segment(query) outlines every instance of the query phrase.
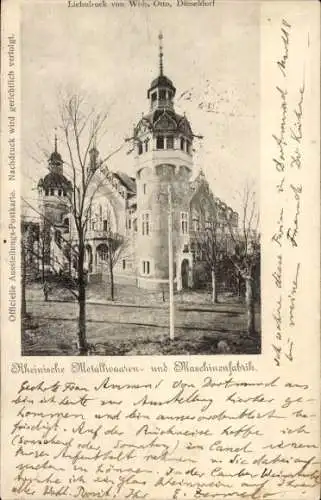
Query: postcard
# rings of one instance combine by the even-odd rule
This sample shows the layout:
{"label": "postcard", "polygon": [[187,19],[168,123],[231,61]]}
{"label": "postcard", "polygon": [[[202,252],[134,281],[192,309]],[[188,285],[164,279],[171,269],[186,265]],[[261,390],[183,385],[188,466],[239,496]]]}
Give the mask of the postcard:
{"label": "postcard", "polygon": [[320,56],[320,2],[220,0],[7,0],[3,6],[2,41],[2,105],[1,374],[1,498],[5,500],[52,499],[179,500],[319,500],[320,490]]}

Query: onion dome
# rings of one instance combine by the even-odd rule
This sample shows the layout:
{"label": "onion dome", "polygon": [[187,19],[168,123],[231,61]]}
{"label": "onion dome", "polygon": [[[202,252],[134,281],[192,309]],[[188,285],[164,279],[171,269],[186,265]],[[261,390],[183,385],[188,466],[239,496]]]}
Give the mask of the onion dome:
{"label": "onion dome", "polygon": [[166,89],[166,88],[171,90],[172,92],[172,96],[174,96],[176,91],[176,89],[174,86],[172,81],[166,76],[162,74],[153,80],[148,90],[147,97],[149,98],[152,91],[157,88],[160,87]]}

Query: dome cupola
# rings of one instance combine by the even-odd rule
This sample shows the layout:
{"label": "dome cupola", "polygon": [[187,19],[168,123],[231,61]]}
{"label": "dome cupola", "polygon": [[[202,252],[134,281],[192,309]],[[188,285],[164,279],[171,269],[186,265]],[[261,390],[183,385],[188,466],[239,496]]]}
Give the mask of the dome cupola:
{"label": "dome cupola", "polygon": [[161,32],[159,35],[159,76],[153,80],[147,92],[147,96],[150,101],[150,106],[151,110],[159,108],[173,108],[173,99],[175,95],[176,91],[172,81],[168,77],[164,75],[163,68],[163,36]]}
{"label": "dome cupola", "polygon": [[51,172],[59,174],[63,174],[63,162],[62,158],[60,154],[57,150],[57,135],[55,135],[55,141],[54,150],[51,154],[48,161],[49,165],[49,168]]}
{"label": "dome cupola", "polygon": [[66,196],[72,189],[72,185],[70,181],[63,175],[63,161],[61,156],[57,149],[57,136],[55,136],[54,150],[51,154],[48,160],[49,172],[45,177],[40,179],[38,183],[38,189],[46,196],[59,196],[57,197]]}

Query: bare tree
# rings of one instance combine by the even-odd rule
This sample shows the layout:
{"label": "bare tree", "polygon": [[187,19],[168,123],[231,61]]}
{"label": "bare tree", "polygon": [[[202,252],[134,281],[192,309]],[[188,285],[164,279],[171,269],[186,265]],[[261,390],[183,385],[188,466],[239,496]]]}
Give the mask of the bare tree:
{"label": "bare tree", "polygon": [[244,188],[242,204],[242,216],[240,228],[235,228],[230,224],[228,225],[234,245],[234,252],[230,257],[236,271],[237,275],[241,276],[245,283],[245,297],[247,313],[247,332],[249,336],[255,334],[255,287],[256,273],[257,269],[260,264],[260,246],[259,219],[259,214],[255,198],[255,194],[248,185]]}
{"label": "bare tree", "polygon": [[209,192],[207,197],[201,200],[197,207],[197,218],[196,222],[197,226],[195,233],[196,244],[198,249],[211,272],[212,303],[218,303],[218,288],[217,284],[218,278],[218,268],[221,257],[226,253],[227,236],[224,230],[225,228],[220,213],[218,205],[212,193]]}
{"label": "bare tree", "polygon": [[[66,212],[70,217],[71,229],[68,242],[64,241],[61,247],[65,261],[69,259],[69,267],[71,271],[71,262],[76,266],[75,290],[72,290],[78,302],[79,307],[78,322],[78,336],[79,354],[88,354],[88,345],[86,335],[86,294],[87,274],[85,266],[85,258],[86,236],[90,211],[96,193],[105,182],[110,173],[106,165],[107,161],[123,147],[125,142],[110,153],[103,159],[99,159],[97,147],[99,142],[106,131],[107,113],[100,113],[89,107],[84,98],[78,95],[65,96],[61,94],[59,101],[59,128],[62,132],[64,149],[67,150],[67,157],[64,162],[65,170],[68,169],[67,180],[62,176],[62,186],[57,186],[65,195]],[[43,243],[40,247],[43,251],[40,257],[43,267],[45,258],[48,233],[48,228],[55,230],[56,224],[48,219],[43,234]],[[40,147],[40,152],[48,159],[48,151]],[[59,174],[54,181],[59,183]],[[53,268],[53,261],[48,265]]]}
{"label": "bare tree", "polygon": [[[78,336],[79,354],[87,354],[88,348],[86,333],[86,295],[87,273],[85,262],[86,236],[91,209],[95,195],[104,184],[110,174],[107,163],[110,158],[123,148],[125,142],[102,159],[99,160],[97,147],[100,140],[106,131],[107,113],[101,113],[89,108],[84,98],[78,95],[65,96],[61,95],[59,102],[59,127],[64,139],[64,148],[67,152],[67,158],[64,162],[65,170],[68,169],[68,181],[58,186],[65,194],[66,212],[70,217],[71,230],[68,238],[62,238],[62,250],[64,254],[64,262],[59,262],[61,268],[67,261],[71,275],[72,266],[76,267],[76,276],[75,283],[71,283],[71,290],[78,302],[79,307],[78,324]],[[55,223],[49,219],[45,221],[44,213],[31,206],[43,219],[43,223],[38,252],[38,257],[41,263],[44,277],[44,265],[46,258],[46,247],[48,243],[48,229],[57,229]],[[110,265],[112,270],[117,260],[120,247],[120,236],[116,234],[110,234],[109,243],[111,259]],[[50,154],[45,148],[39,148],[42,154],[47,160]],[[50,261],[49,266],[55,274],[54,263]],[[59,176],[56,176],[56,182],[59,182]],[[57,197],[57,201],[61,202],[61,198]]]}
{"label": "bare tree", "polygon": [[88,345],[86,335],[86,287],[87,279],[85,267],[85,256],[86,234],[89,216],[94,197],[104,180],[102,166],[111,155],[101,161],[97,161],[97,155],[90,155],[91,151],[97,151],[96,146],[103,133],[103,129],[108,115],[97,113],[92,109],[86,112],[86,104],[83,99],[77,95],[62,99],[60,103],[60,113],[61,127],[69,157],[68,160],[71,171],[71,189],[67,194],[69,203],[69,207],[76,236],[77,252],[77,281],[78,289],[77,298],[79,306],[78,331],[79,354],[88,354]]}

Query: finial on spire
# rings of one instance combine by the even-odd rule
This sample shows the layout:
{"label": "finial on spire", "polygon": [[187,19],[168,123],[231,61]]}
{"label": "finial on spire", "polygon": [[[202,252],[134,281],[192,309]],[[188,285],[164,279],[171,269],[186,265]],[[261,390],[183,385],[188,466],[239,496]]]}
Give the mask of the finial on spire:
{"label": "finial on spire", "polygon": [[163,73],[163,35],[162,31],[160,31],[159,36],[159,66],[160,74],[162,77]]}
{"label": "finial on spire", "polygon": [[55,153],[57,153],[57,134],[55,134],[55,140],[54,138],[55,148]]}

